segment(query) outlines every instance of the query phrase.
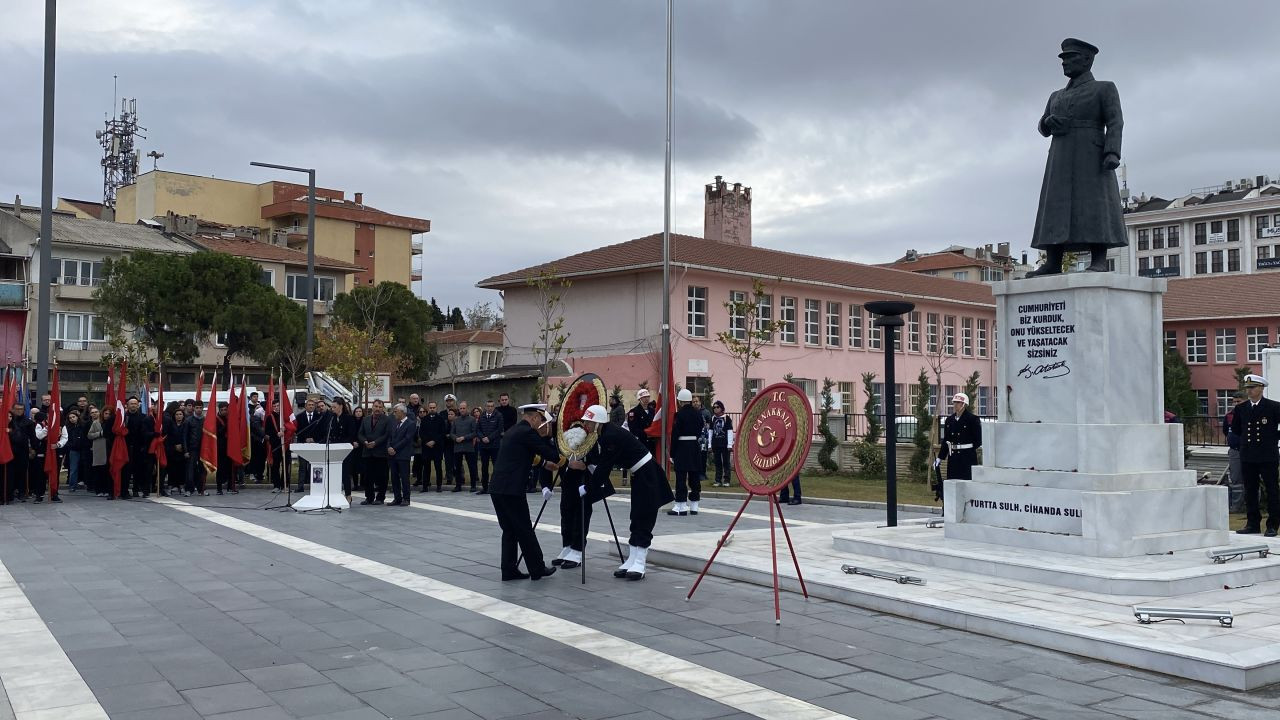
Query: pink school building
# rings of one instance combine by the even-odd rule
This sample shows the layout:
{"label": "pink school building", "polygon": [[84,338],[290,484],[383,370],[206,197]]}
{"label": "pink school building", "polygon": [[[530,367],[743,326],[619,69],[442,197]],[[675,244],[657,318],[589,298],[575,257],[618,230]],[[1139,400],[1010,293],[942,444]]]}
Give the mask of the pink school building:
{"label": "pink school building", "polygon": [[[992,294],[986,285],[855,263],[755,247],[750,238],[750,189],[717,180],[706,188],[705,238],[672,234],[671,331],[676,382],[701,394],[710,380],[729,412],[741,411],[741,371],[715,336],[736,326],[725,304],[734,296],[751,294],[754,279],[762,280],[768,297],[761,314],[782,323],[771,342],[764,343],[748,377],[754,390],[783,379],[788,373],[806,390],[816,411],[823,378],[834,380],[838,412],[861,414],[864,400],[860,378],[864,372],[875,372],[879,391],[883,394],[884,355],[880,332],[863,306],[872,300],[905,299],[917,305],[900,332],[900,352],[895,354],[900,412],[910,407],[918,373],[941,358],[943,392],[956,393],[975,370],[981,387],[972,402],[976,413],[995,415],[995,318]],[[547,270],[573,282],[564,295],[563,315],[572,353],[568,362],[575,373],[596,372],[610,386],[621,385],[629,405],[641,381],[656,389],[661,374],[658,360],[662,299],[662,235],[657,234],[581,253],[485,279],[477,286],[502,291],[505,323],[504,363],[533,363],[541,315],[539,293],[525,281]]]}

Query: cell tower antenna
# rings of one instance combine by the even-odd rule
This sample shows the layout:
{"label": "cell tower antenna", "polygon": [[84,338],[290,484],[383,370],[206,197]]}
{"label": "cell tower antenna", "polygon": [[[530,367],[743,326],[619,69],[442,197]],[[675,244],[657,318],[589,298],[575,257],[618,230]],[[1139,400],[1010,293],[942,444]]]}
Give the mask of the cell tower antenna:
{"label": "cell tower antenna", "polygon": [[134,183],[139,170],[139,153],[135,145],[135,138],[144,138],[146,128],[139,126],[135,99],[120,99],[118,115],[116,113],[116,76],[113,76],[113,118],[104,122],[105,128],[94,133],[103,150],[101,164],[103,172],[103,205],[112,209],[116,208],[116,195],[119,188]]}

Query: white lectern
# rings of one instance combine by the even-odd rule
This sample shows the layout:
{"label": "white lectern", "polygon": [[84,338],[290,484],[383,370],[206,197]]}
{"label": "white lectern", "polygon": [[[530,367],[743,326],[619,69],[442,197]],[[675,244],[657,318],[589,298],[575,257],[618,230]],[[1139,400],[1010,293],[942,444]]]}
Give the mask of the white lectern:
{"label": "white lectern", "polygon": [[289,449],[294,455],[310,462],[309,477],[298,480],[310,482],[310,493],[291,504],[295,510],[311,510],[329,507],[340,509],[348,509],[350,505],[342,491],[341,483],[343,459],[354,449],[351,443],[297,443],[289,445]]}

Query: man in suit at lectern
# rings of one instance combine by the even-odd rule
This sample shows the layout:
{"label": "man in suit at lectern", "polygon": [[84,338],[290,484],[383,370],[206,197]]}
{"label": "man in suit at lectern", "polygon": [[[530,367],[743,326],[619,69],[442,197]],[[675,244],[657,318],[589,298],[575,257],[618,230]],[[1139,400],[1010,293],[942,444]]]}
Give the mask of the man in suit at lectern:
{"label": "man in suit at lectern", "polygon": [[398,402],[394,408],[394,421],[388,441],[387,454],[391,473],[391,481],[394,497],[391,506],[408,506],[410,502],[410,462],[413,452],[413,445],[417,432],[417,424],[408,418],[406,405]]}

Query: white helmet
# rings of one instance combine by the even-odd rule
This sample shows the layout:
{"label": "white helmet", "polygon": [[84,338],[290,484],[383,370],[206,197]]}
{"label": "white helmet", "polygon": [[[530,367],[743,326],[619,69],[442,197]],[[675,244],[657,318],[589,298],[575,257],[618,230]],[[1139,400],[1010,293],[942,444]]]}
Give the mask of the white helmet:
{"label": "white helmet", "polygon": [[608,411],[602,406],[597,404],[591,406],[586,409],[582,416],[582,420],[590,422],[605,423],[609,422]]}
{"label": "white helmet", "polygon": [[678,402],[692,402],[693,396],[689,389],[685,388],[680,390],[677,394],[676,398]]}
{"label": "white helmet", "polygon": [[637,400],[650,397],[650,391],[645,388],[640,388],[636,393]]}

